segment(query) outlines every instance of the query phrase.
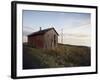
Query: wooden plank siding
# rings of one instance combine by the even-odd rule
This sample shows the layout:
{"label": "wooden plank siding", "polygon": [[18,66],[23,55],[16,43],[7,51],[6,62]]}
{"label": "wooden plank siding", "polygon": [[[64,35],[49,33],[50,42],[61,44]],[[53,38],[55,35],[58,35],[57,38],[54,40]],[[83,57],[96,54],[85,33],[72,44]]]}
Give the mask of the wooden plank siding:
{"label": "wooden plank siding", "polygon": [[38,35],[36,36],[32,36],[28,38],[28,42],[31,46],[32,45],[37,48],[43,48],[44,46],[44,44],[43,35]]}
{"label": "wooden plank siding", "polygon": [[44,42],[45,48],[49,48],[47,49],[52,48],[58,47],[57,46],[58,40],[58,36],[55,32],[54,30],[52,30],[48,31],[44,36],[44,38],[45,44]]}

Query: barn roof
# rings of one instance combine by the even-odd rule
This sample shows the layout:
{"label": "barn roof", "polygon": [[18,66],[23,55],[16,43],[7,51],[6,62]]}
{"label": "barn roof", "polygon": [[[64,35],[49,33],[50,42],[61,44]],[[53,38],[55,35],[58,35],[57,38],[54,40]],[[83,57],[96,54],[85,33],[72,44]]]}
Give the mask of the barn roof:
{"label": "barn roof", "polygon": [[59,35],[55,29],[53,28],[49,28],[47,29],[41,30],[28,35],[30,37],[31,36],[42,35],[49,31],[50,30],[54,29],[53,30],[58,34],[56,35]]}

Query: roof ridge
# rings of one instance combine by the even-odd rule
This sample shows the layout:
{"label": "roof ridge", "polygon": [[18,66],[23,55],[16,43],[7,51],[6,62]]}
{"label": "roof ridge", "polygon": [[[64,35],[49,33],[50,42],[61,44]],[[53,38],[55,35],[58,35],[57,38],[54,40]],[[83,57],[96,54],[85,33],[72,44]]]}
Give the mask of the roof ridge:
{"label": "roof ridge", "polygon": [[49,28],[37,31],[30,34],[28,36],[36,35],[40,35],[43,34],[52,29],[54,29],[57,34],[58,34],[55,29],[56,28],[53,27]]}

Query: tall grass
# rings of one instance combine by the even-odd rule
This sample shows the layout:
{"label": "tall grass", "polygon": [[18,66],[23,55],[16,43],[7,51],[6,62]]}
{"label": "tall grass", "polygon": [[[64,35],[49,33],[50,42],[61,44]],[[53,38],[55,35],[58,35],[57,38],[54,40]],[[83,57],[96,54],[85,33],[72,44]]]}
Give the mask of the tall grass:
{"label": "tall grass", "polygon": [[47,49],[49,50],[45,49],[47,50],[42,49],[38,49],[33,47],[27,46],[29,45],[24,45],[23,48],[23,64],[24,62],[23,67],[24,69],[28,69],[41,68],[53,68],[57,67],[55,68],[60,67],[71,67],[86,66],[90,66],[91,64],[90,65],[91,60],[90,49],[89,47],[76,46],[66,45],[58,44],[58,47],[54,49]]}

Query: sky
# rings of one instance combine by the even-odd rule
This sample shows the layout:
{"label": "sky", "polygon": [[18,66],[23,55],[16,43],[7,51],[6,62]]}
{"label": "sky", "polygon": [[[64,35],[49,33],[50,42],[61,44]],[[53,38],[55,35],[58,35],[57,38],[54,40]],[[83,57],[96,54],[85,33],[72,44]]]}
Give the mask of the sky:
{"label": "sky", "polygon": [[[77,45],[90,46],[91,44],[91,14],[89,13],[84,13],[68,12],[63,12],[47,11],[41,11],[27,10],[23,10],[23,42],[27,42],[27,35],[28,35],[32,33],[40,30],[40,26],[43,29],[54,27],[55,29],[58,33],[59,34],[58,41],[60,43],[66,44]],[[63,36],[63,38],[61,38],[61,33]],[[61,40],[61,39],[63,39],[62,43]]]}

